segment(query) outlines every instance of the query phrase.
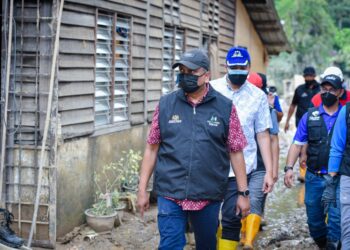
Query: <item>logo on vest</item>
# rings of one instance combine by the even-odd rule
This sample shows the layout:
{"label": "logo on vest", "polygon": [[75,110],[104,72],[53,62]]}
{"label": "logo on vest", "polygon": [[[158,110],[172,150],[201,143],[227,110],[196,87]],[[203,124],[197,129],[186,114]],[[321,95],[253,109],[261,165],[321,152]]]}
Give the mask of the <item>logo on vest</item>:
{"label": "logo on vest", "polygon": [[316,121],[320,120],[319,111],[317,110],[312,112],[310,117],[308,118],[312,121]]}
{"label": "logo on vest", "polygon": [[217,127],[217,126],[221,124],[219,123],[221,122],[217,121],[217,117],[216,116],[212,116],[210,119],[210,120],[207,121],[209,125],[209,126],[213,126]]}
{"label": "logo on vest", "polygon": [[307,97],[309,95],[305,92],[300,96],[303,97]]}
{"label": "logo on vest", "polygon": [[178,123],[182,123],[182,119],[181,121],[179,115],[173,115],[171,119],[168,123],[173,124]]}

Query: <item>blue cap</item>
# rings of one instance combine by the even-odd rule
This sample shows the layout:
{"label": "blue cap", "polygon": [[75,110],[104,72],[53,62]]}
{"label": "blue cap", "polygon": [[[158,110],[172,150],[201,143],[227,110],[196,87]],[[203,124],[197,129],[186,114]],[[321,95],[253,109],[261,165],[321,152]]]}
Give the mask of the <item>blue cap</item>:
{"label": "blue cap", "polygon": [[229,66],[247,66],[249,63],[250,65],[250,56],[247,50],[248,49],[246,49],[242,47],[232,47],[228,52],[226,58],[226,65]]}

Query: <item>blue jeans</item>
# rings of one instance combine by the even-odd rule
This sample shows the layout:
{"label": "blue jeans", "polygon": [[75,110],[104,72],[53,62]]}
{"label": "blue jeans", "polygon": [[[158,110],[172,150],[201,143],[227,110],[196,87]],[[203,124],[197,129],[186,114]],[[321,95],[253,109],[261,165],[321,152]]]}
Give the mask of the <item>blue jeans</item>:
{"label": "blue jeans", "polygon": [[337,207],[330,205],[328,213],[328,219],[326,224],[326,215],[324,215],[324,209],[321,201],[322,195],[326,185],[326,180],[321,176],[317,176],[307,170],[305,178],[305,201],[307,216],[307,221],[309,228],[310,235],[314,239],[325,237],[331,241],[339,241],[341,237],[340,218],[340,191],[338,184],[337,191]]}
{"label": "blue jeans", "polygon": [[340,192],[341,214],[341,221],[342,241],[342,250],[350,250],[350,177],[348,176],[343,175],[341,176],[340,185]]}
{"label": "blue jeans", "polygon": [[184,211],[181,206],[177,205],[176,202],[158,196],[158,226],[160,234],[160,239],[159,250],[183,250],[186,244],[185,232],[188,219],[189,219],[194,232],[197,250],[216,250],[216,233],[218,226],[218,219],[221,202],[212,202],[201,210],[197,211]]}

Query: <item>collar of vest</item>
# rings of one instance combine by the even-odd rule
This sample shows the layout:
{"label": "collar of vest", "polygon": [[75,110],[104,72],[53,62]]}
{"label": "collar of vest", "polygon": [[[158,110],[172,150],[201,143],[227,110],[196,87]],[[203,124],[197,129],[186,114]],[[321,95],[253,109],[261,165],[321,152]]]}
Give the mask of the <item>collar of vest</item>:
{"label": "collar of vest", "polygon": [[[216,92],[209,83],[209,89],[207,94],[199,104],[205,103],[210,101],[215,98],[216,98]],[[183,89],[179,89],[179,90],[176,94],[178,98],[185,102],[189,103],[187,97],[184,92]]]}

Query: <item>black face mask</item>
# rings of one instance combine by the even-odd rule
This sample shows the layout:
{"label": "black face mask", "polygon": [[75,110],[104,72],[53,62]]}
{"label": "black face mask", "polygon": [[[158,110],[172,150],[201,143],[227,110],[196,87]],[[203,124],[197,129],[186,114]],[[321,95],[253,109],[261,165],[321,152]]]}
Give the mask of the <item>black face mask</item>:
{"label": "black face mask", "polygon": [[325,92],[327,93],[322,93],[321,95],[322,103],[327,107],[329,107],[336,103],[336,102],[338,98],[336,95],[329,93],[331,92]]}
{"label": "black face mask", "polygon": [[200,87],[199,85],[198,87],[198,78],[200,77],[191,74],[187,74],[179,73],[177,76],[177,83],[178,83],[180,88],[181,88],[187,93],[192,93],[197,91]]}
{"label": "black face mask", "polygon": [[239,86],[242,86],[245,82],[247,78],[248,74],[248,71],[246,70],[237,70],[229,69],[228,72],[228,78],[232,84]]}
{"label": "black face mask", "polygon": [[308,80],[306,81],[305,82],[306,86],[311,86],[316,84],[316,81],[314,80]]}

